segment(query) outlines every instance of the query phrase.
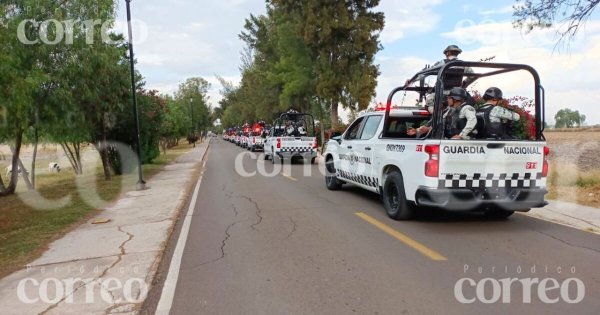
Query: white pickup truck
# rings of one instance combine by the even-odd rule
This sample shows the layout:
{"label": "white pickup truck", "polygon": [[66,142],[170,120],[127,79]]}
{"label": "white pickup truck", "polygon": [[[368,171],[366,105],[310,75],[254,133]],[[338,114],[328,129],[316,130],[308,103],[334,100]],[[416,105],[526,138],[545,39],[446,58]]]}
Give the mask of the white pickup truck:
{"label": "white pickup truck", "polygon": [[274,123],[264,144],[265,159],[270,159],[274,163],[288,159],[300,157],[314,164],[317,156],[317,139],[314,135],[314,120],[312,116],[308,114],[304,114],[293,111],[290,111],[281,115]]}
{"label": "white pickup truck", "polygon": [[[326,187],[331,190],[338,190],[347,182],[382,195],[385,211],[392,219],[411,219],[420,206],[432,207],[460,211],[483,211],[490,217],[505,218],[517,211],[527,211],[531,208],[545,206],[546,182],[548,171],[547,157],[549,152],[543,136],[543,90],[535,70],[525,65],[460,62],[448,64],[440,69],[429,69],[417,74],[414,78],[430,75],[437,76],[435,99],[433,114],[423,107],[392,107],[392,99],[397,92],[413,92],[425,100],[425,94],[434,91],[420,82],[420,86],[406,86],[395,89],[390,95],[385,108],[362,115],[353,122],[344,133],[331,139],[324,154],[326,165]],[[444,75],[454,66],[493,69],[487,72],[474,71],[474,81],[481,78],[514,71],[526,71],[532,74],[535,82],[535,121],[536,131],[532,139],[478,139],[464,140],[444,139],[443,132],[442,106]],[[409,130],[416,129],[428,123],[432,128],[426,135],[410,135]]]}

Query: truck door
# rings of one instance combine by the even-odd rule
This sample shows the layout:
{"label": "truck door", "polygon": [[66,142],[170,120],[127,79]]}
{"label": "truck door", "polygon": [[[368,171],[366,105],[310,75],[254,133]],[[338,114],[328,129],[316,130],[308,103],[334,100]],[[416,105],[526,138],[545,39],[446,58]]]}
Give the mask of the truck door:
{"label": "truck door", "polygon": [[336,165],[339,177],[352,182],[357,182],[358,170],[355,159],[356,155],[354,146],[360,141],[360,134],[366,117],[360,117],[354,121],[344,134],[340,145],[338,149],[338,155],[337,160],[340,165]]}
{"label": "truck door", "polygon": [[354,141],[353,148],[354,155],[353,157],[357,177],[356,182],[363,185],[368,189],[373,191],[377,191],[379,185],[377,177],[374,174],[373,160],[374,144],[373,140],[376,139],[376,134],[383,117],[382,115],[373,115],[366,117],[360,134],[360,138]]}

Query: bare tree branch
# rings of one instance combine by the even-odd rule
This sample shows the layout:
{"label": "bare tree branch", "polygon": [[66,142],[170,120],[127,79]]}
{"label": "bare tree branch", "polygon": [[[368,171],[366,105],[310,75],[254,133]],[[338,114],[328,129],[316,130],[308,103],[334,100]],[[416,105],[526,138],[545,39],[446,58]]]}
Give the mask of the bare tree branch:
{"label": "bare tree branch", "polygon": [[556,33],[559,37],[557,44],[564,41],[572,41],[582,26],[587,22],[600,0],[517,0],[517,4],[513,6],[514,10],[513,17],[515,18],[513,22],[514,27],[523,29],[527,32],[537,29],[549,28],[553,26],[559,26]]}

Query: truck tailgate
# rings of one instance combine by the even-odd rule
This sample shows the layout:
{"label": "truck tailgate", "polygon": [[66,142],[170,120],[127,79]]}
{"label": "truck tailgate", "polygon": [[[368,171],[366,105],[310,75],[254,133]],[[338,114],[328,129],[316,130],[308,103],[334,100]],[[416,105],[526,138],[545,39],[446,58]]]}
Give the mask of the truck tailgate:
{"label": "truck tailgate", "polygon": [[546,180],[543,175],[545,142],[522,142],[500,141],[487,142],[442,140],[440,148],[439,188],[533,188],[546,186]]}

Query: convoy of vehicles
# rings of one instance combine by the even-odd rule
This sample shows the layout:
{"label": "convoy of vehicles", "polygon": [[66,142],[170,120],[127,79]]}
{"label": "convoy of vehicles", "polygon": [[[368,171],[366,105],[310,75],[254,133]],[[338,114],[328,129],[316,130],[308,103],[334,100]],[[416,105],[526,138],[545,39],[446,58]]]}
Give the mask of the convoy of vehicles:
{"label": "convoy of vehicles", "polygon": [[[432,207],[456,211],[481,211],[490,217],[505,218],[517,211],[528,211],[532,208],[545,206],[546,184],[548,169],[547,157],[549,153],[544,136],[544,92],[538,73],[528,65],[457,61],[453,61],[435,68],[427,68],[419,72],[403,86],[395,89],[390,93],[386,105],[362,114],[340,135],[334,135],[329,141],[323,155],[326,171],[325,182],[328,190],[340,190],[344,184],[352,184],[381,195],[385,210],[390,218],[400,220],[411,219],[420,207]],[[450,139],[444,136],[448,126],[444,101],[452,84],[458,83],[465,87],[476,82],[515,72],[524,73],[533,80],[533,93],[532,134],[525,137]],[[244,128],[225,131],[223,138],[254,151],[264,149],[264,158],[277,162],[287,158],[301,157],[314,163],[317,156],[317,143],[312,115],[291,111],[281,115],[267,132],[263,124],[260,136],[254,124],[246,133]],[[395,97],[401,97],[401,106],[393,106]],[[429,86],[426,81],[434,79],[435,85]]]}

